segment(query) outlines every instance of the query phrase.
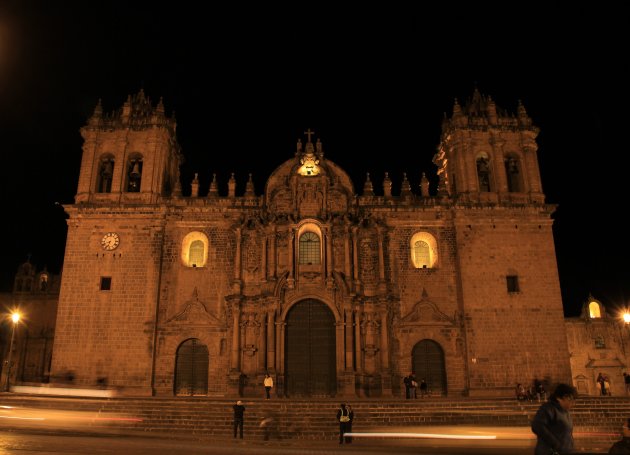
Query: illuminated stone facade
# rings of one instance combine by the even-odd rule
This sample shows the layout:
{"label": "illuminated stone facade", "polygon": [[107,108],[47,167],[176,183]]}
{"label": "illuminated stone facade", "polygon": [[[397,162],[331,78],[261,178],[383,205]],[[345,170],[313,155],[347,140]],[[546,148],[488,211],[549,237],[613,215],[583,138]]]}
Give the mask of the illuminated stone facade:
{"label": "illuminated stone facade", "polygon": [[103,376],[127,393],[147,395],[228,395],[263,396],[262,379],[268,370],[277,382],[273,393],[283,396],[404,396],[403,378],[412,370],[429,381],[433,393],[456,395],[512,395],[515,382],[528,382],[535,377],[566,381],[571,377],[550,216],[555,207],[545,204],[537,162],[536,130],[521,104],[515,116],[505,113],[477,91],[465,106],[455,103],[452,116],[444,120],[442,137],[434,161],[438,169],[439,187],[430,190],[425,176],[417,190],[412,190],[405,176],[400,195],[393,195],[388,175],[378,187],[368,178],[359,197],[348,174],[325,155],[322,142],[309,131],[268,179],[262,195],[256,195],[250,176],[244,194],[236,194],[233,175],[225,197],[214,179],[208,189],[201,189],[196,175],[190,196],[183,197],[178,172],[182,157],[175,135],[175,121],[167,116],[161,101],[154,106],[142,92],[128,99],[120,111],[106,116],[99,105],[81,132],[85,143],[75,204],[63,206],[68,214],[68,234],[53,356],[53,372],[75,371],[77,384],[91,384]]}
{"label": "illuminated stone facade", "polygon": [[580,394],[591,395],[601,395],[601,388],[596,381],[600,373],[608,378],[613,396],[627,396],[623,373],[630,373],[628,369],[628,362],[630,347],[630,326],[622,320],[621,315],[607,309],[601,302],[591,296],[584,304],[580,317],[566,318],[566,326],[573,381]]}
{"label": "illuminated stone facade", "polygon": [[14,280],[12,292],[0,293],[0,306],[7,315],[2,322],[0,344],[3,355],[1,382],[2,386],[6,385],[7,362],[13,325],[10,315],[14,312],[20,313],[20,319],[15,327],[15,332],[11,362],[11,384],[22,383],[40,383],[49,381],[57,309],[61,277],[44,269],[37,271],[34,265],[27,261],[18,267]]}

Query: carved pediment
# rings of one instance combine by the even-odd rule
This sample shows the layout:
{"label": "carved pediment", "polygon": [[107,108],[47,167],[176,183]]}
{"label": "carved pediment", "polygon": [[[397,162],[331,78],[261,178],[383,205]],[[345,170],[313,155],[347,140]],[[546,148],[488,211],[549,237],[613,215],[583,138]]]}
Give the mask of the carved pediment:
{"label": "carved pediment", "polygon": [[420,301],[415,304],[411,311],[400,320],[399,325],[430,325],[451,326],[456,325],[455,318],[450,317],[441,311],[439,309],[436,304],[430,302],[426,296]]}
{"label": "carved pediment", "polygon": [[167,324],[175,324],[184,323],[192,325],[224,326],[223,325],[220,320],[215,316],[209,313],[203,303],[198,298],[198,293],[196,287],[193,292],[192,298],[188,301],[186,303],[183,310],[167,321]]}

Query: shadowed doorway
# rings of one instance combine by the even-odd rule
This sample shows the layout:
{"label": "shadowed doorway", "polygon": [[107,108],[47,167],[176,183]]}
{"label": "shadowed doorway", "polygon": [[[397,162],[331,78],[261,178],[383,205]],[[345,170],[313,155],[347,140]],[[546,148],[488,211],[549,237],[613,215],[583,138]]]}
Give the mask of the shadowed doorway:
{"label": "shadowed doorway", "polygon": [[309,298],[296,304],[288,312],[286,320],[285,357],[285,379],[286,395],[293,397],[325,397],[334,396],[336,392],[336,357],[335,353],[336,345],[335,320],[333,313],[324,303]]}
{"label": "shadowed doorway", "polygon": [[208,385],[208,372],[209,356],[207,347],[200,343],[198,339],[189,339],[182,343],[177,351],[176,360],[175,382],[174,391],[175,395],[183,395],[187,396],[200,395],[207,395]]}
{"label": "shadowed doorway", "polygon": [[427,382],[429,391],[433,394],[445,396],[447,392],[444,353],[440,345],[434,341],[430,340],[422,340],[415,345],[412,352],[412,364],[418,384],[423,377]]}

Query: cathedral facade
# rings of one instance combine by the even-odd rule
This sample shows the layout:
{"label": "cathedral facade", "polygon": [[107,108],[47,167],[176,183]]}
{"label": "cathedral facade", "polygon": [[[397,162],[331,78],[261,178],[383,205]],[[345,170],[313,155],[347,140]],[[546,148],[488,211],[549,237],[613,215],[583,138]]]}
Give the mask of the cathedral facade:
{"label": "cathedral facade", "polygon": [[215,177],[208,189],[201,189],[196,175],[190,196],[182,196],[179,171],[182,155],[176,136],[176,122],[166,114],[162,101],[155,105],[142,93],[129,97],[120,110],[106,115],[99,104],[82,131],[84,146],[75,203],[63,206],[70,217],[52,360],[52,375],[72,371],[77,384],[93,385],[101,376],[130,395],[158,395],[262,396],[264,375],[268,372],[275,378],[274,392],[281,396],[404,396],[403,377],[411,372],[427,381],[433,394],[445,395],[512,395],[514,385],[537,377],[570,382],[571,375],[550,216],[556,207],[545,204],[537,162],[536,128],[520,103],[516,115],[501,111],[490,98],[476,92],[462,107],[455,101],[452,117],[444,119],[441,140],[434,157],[440,184],[431,191],[425,175],[416,191],[404,177],[400,194],[392,194],[389,176],[377,184],[368,177],[359,196],[348,174],[325,155],[322,142],[309,130],[267,180],[263,195],[255,195],[251,175],[244,194],[237,194],[234,176],[229,180],[227,197],[220,195]]}

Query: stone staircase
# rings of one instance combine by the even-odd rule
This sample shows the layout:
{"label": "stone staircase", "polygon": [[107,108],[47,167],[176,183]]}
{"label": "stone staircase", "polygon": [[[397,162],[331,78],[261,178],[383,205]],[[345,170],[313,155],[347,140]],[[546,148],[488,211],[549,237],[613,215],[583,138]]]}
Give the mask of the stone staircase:
{"label": "stone staircase", "polygon": [[[31,396],[11,394],[0,394],[0,404],[19,407],[93,412],[95,417],[89,427],[95,430],[107,427],[120,431],[139,432],[152,434],[208,436],[214,438],[232,438],[232,409],[235,399],[189,398],[114,398],[104,399]],[[391,399],[387,400],[363,399],[345,400],[351,403],[355,413],[354,432],[397,430],[406,427],[422,431],[423,426],[522,427],[527,435],[528,424],[540,405],[536,402],[521,402],[505,398],[428,398],[412,400]],[[263,418],[270,415],[274,417],[279,435],[284,439],[332,440],[338,437],[338,425],[335,418],[341,399],[300,400],[282,399],[242,399],[245,406],[245,433],[248,438],[263,438],[263,429],[258,426]],[[591,445],[595,442],[602,447],[608,447],[618,439],[621,425],[630,415],[630,397],[580,397],[572,410],[577,445],[584,441]],[[107,417],[123,419],[111,422]]]}

